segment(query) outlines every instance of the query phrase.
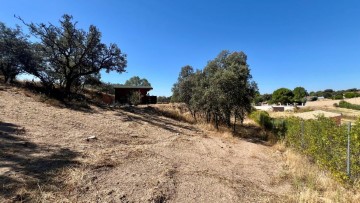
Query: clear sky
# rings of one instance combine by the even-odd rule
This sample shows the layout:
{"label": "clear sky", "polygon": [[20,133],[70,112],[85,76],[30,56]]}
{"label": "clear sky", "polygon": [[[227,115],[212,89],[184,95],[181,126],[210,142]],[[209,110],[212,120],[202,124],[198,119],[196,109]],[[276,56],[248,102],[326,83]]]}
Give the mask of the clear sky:
{"label": "clear sky", "polygon": [[304,86],[308,91],[321,90],[329,88],[336,90],[354,88],[360,88],[360,1],[356,0],[196,0],[79,0],[72,1],[68,0],[0,0],[0,21],[11,27],[22,22],[14,18],[14,14],[22,17],[25,21],[37,23],[46,22],[57,24],[62,15],[66,13],[73,15],[80,28],[87,29],[90,24],[96,25],[102,33],[102,41],[108,44],[112,42],[117,44],[128,56],[128,62],[127,73],[120,74],[114,73],[109,74],[103,73],[102,80],[106,82],[123,83],[132,76],[137,76],[148,79],[154,89],[150,94],[170,96],[172,85],[176,82],[181,66],[190,65],[197,69],[201,69],[222,50],[237,51],[244,51],[248,56],[248,60],[253,78],[258,84],[261,93],[271,93],[282,86],[292,89],[298,86]]}

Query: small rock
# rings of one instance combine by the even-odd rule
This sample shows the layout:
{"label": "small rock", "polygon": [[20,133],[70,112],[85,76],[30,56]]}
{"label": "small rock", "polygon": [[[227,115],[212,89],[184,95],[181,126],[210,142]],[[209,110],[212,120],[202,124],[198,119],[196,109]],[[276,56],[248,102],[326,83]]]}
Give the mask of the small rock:
{"label": "small rock", "polygon": [[96,140],[98,138],[95,136],[89,136],[91,137],[87,137],[86,140],[88,141],[92,140]]}

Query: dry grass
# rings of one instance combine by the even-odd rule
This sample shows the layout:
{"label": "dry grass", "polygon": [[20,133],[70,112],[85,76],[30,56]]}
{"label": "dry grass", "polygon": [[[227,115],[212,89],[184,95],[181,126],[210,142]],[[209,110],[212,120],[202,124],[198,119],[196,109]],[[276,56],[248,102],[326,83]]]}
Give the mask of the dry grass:
{"label": "dry grass", "polygon": [[217,130],[213,123],[208,123],[204,121],[204,119],[199,118],[196,120],[192,117],[185,104],[175,103],[177,104],[160,104],[152,105],[157,111],[160,115],[180,121],[185,122],[192,124],[196,124],[196,126],[205,131],[214,132],[223,137],[233,137],[242,138],[252,142],[260,143],[264,144],[269,145],[275,144],[277,140],[276,136],[269,132],[264,131],[260,126],[250,119],[245,119],[243,124],[237,123],[235,132],[233,131],[233,127],[230,128],[221,124]]}
{"label": "dry grass", "polygon": [[[343,202],[349,202],[351,203],[360,202],[360,187],[356,184],[352,186],[348,185],[344,185],[332,179],[331,175],[320,169],[312,162],[302,155],[290,149],[285,147],[285,145],[279,142],[275,143],[277,139],[275,136],[268,132],[262,131],[260,127],[249,119],[247,119],[245,125],[237,127],[238,131],[237,136],[244,138],[256,138],[262,140],[268,140],[267,144],[275,144],[274,148],[282,154],[286,163],[284,171],[276,177],[272,179],[272,184],[276,185],[290,180],[294,192],[281,200],[284,202]],[[204,123],[198,123],[197,126],[206,131],[216,132],[224,138],[230,138],[235,136],[232,130],[222,126],[217,130],[212,124]],[[177,116],[170,116],[175,119],[184,116],[189,116],[189,114],[180,113],[185,111],[175,110],[180,106],[173,106],[174,110],[169,110],[169,107],[162,106],[162,111],[174,113]],[[272,116],[279,117],[287,117],[294,114],[291,112],[272,112]],[[305,112],[312,111],[312,108],[305,108],[300,112]]]}
{"label": "dry grass", "polygon": [[[222,126],[218,132],[211,124],[189,124],[195,121],[182,105],[158,105],[110,110],[91,107],[96,110],[90,113],[64,108],[55,108],[51,105],[38,102],[36,95],[18,92],[15,87],[10,90],[0,91],[0,125],[2,133],[0,145],[4,160],[0,160],[2,165],[8,164],[8,169],[0,168],[0,181],[2,186],[0,201],[7,202],[186,202],[334,202],[355,202],[360,199],[353,188],[350,192],[331,180],[318,169],[306,166],[302,156],[293,155],[280,144],[274,148],[243,141],[234,136],[228,128]],[[243,126],[237,126],[239,137],[254,141],[256,137],[262,135],[263,131],[248,119]],[[99,139],[88,141],[84,138],[94,134]],[[346,199],[342,199],[342,194],[347,195]]]}
{"label": "dry grass", "polygon": [[[307,108],[310,108],[316,110],[323,110],[336,113],[340,113],[343,115],[343,119],[341,119],[345,122],[349,122],[348,121],[352,122],[356,120],[360,117],[360,111],[356,110],[348,109],[344,108],[334,107],[334,103],[338,103],[343,100],[329,100],[327,99],[328,100],[323,100],[311,102],[307,102],[306,105]],[[344,101],[348,102],[352,104],[360,104],[360,98],[352,98],[350,99],[344,99]]]}
{"label": "dry grass", "polygon": [[188,112],[186,106],[183,104],[155,104],[157,105],[152,105],[156,111],[156,113],[161,115],[162,116],[170,118],[176,120],[193,124],[195,123],[195,119],[191,116],[190,112]]}
{"label": "dry grass", "polygon": [[309,107],[304,107],[300,108],[295,108],[294,112],[296,113],[309,112],[315,110],[313,108]]}
{"label": "dry grass", "polygon": [[360,190],[359,186],[355,184],[354,186],[344,185],[332,179],[330,174],[325,172],[312,163],[305,157],[294,151],[285,147],[281,142],[274,147],[283,153],[285,161],[286,161],[287,173],[282,175],[283,176],[278,177],[277,181],[280,181],[284,179],[289,179],[292,183],[294,190],[293,196],[288,196],[290,200],[298,202],[340,202],[353,203],[360,202]]}

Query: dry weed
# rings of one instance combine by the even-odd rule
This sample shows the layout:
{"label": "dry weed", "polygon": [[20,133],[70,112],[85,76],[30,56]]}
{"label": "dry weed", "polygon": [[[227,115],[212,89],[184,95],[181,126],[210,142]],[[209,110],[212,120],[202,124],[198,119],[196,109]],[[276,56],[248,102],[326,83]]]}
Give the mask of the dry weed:
{"label": "dry weed", "polygon": [[321,170],[315,165],[302,155],[290,149],[286,149],[285,145],[281,143],[274,146],[276,149],[283,153],[287,166],[288,170],[288,174],[287,178],[289,178],[295,190],[293,196],[289,197],[291,199],[298,202],[352,202],[350,203],[360,202],[359,187],[355,186],[346,186],[332,179],[329,174]]}

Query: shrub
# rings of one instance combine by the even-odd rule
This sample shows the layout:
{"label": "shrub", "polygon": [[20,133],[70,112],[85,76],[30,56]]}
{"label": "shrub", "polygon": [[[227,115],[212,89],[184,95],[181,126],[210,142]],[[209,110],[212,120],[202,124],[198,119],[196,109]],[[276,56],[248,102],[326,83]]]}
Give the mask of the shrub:
{"label": "shrub", "polygon": [[271,130],[273,126],[272,122],[272,118],[270,117],[268,112],[264,111],[255,111],[250,114],[250,118],[254,120],[257,123],[263,128],[267,130]]}
{"label": "shrub", "polygon": [[346,92],[344,95],[345,98],[354,98],[359,96],[359,94],[355,92]]}
{"label": "shrub", "polygon": [[335,100],[339,100],[343,99],[343,95],[342,94],[338,94],[334,96],[333,99]]}
{"label": "shrub", "polygon": [[272,131],[277,137],[277,139],[283,139],[285,137],[287,129],[286,119],[273,119],[272,122]]}
{"label": "shrub", "polygon": [[140,92],[135,91],[133,92],[132,92],[129,99],[131,104],[136,106],[137,105],[141,103],[141,96]]}
{"label": "shrub", "polygon": [[356,110],[360,110],[360,105],[352,104],[348,102],[344,101],[340,101],[339,103],[339,107],[344,108]]}
{"label": "shrub", "polygon": [[[335,121],[329,118],[320,117],[316,120],[300,120],[302,119],[292,117],[287,119],[286,124],[287,131],[286,132],[285,141],[286,145],[296,149],[301,152],[310,157],[323,168],[328,170],[339,180],[347,181],[349,178],[346,173],[346,159],[347,155],[346,151],[347,147],[347,125],[337,126]],[[360,178],[360,161],[358,158],[360,155],[360,120],[358,120],[351,131],[351,178],[355,180]]]}

